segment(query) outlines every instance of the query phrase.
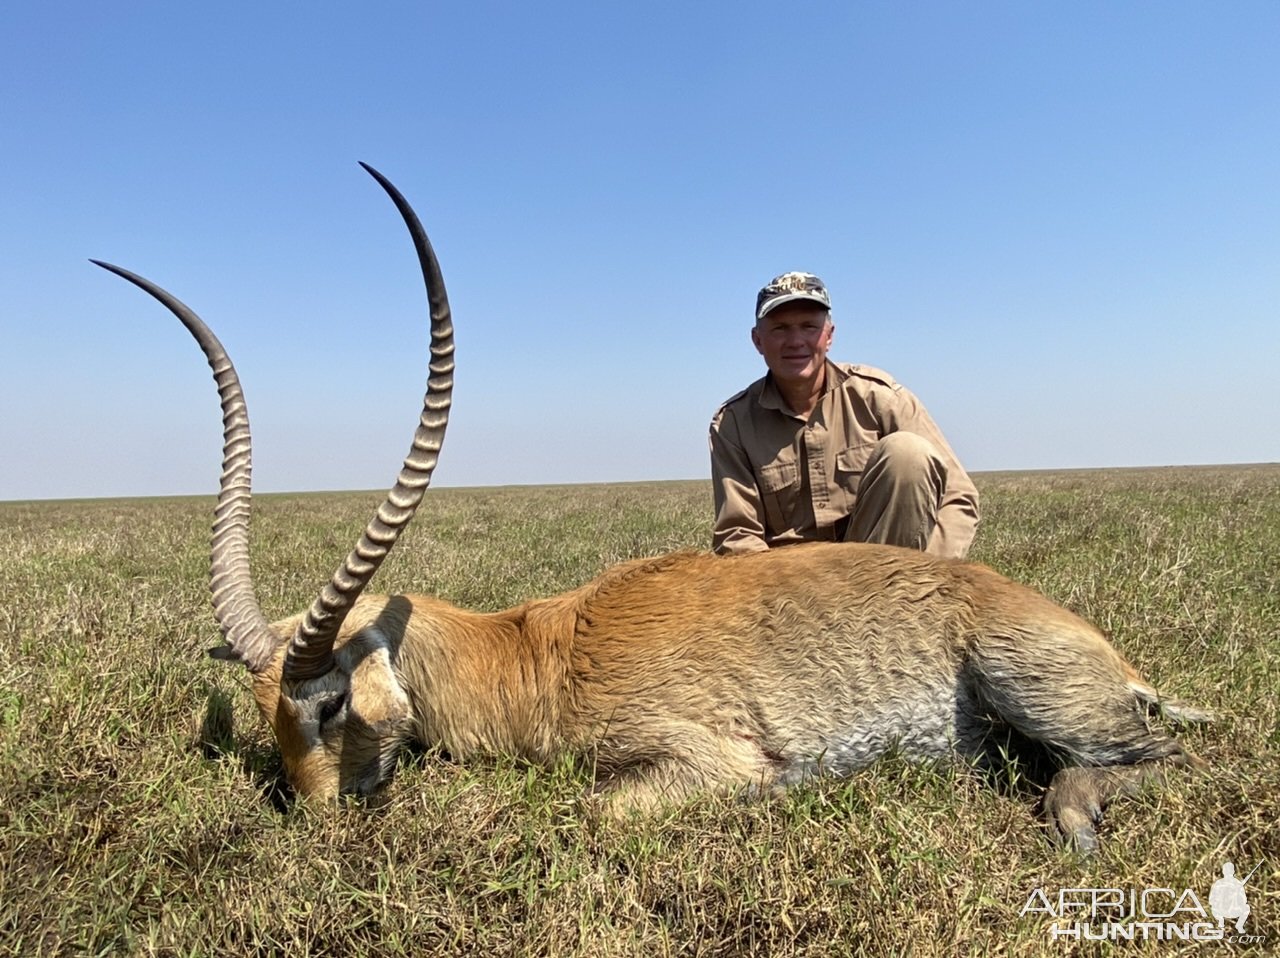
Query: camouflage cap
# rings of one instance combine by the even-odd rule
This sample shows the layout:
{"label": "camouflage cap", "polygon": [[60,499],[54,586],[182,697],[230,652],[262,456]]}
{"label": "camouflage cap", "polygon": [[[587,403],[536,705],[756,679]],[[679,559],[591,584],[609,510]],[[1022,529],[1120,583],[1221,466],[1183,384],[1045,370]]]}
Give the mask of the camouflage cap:
{"label": "camouflage cap", "polygon": [[806,300],[818,303],[829,310],[831,306],[828,293],[821,279],[812,273],[794,271],[778,275],[758,292],[756,306],[756,321],[761,319],[776,307],[788,302]]}

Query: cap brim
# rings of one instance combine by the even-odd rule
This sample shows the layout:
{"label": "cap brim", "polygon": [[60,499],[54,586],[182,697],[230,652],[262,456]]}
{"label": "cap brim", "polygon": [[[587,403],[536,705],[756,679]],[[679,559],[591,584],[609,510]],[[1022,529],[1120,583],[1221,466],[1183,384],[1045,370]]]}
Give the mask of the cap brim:
{"label": "cap brim", "polygon": [[791,302],[805,300],[816,303],[826,309],[831,309],[829,300],[811,291],[797,291],[780,295],[765,301],[757,311],[757,320],[761,319],[778,306]]}

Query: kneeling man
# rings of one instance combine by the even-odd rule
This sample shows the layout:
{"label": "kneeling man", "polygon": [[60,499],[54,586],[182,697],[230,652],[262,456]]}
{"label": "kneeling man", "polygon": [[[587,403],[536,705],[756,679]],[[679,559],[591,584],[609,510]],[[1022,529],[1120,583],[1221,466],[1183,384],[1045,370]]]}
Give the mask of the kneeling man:
{"label": "kneeling man", "polygon": [[717,412],[709,428],[715,508],[712,549],[720,553],[742,553],[804,541],[859,541],[891,544],[924,550],[939,556],[965,557],[979,523],[977,490],[920,401],[885,372],[868,366],[833,363],[826,358],[834,333],[828,292],[817,276],[792,271],[776,278],[758,292],[752,341],[766,362],[767,374],[727,401]]}

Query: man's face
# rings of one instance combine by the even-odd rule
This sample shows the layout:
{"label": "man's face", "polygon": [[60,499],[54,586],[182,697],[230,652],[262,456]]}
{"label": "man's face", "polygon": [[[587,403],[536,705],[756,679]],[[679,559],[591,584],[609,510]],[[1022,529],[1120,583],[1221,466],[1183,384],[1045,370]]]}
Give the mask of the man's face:
{"label": "man's face", "polygon": [[815,379],[823,370],[827,353],[832,341],[834,326],[830,320],[828,310],[816,303],[801,300],[782,305],[772,310],[752,328],[752,342],[763,357],[769,370],[776,378],[785,382],[798,382]]}

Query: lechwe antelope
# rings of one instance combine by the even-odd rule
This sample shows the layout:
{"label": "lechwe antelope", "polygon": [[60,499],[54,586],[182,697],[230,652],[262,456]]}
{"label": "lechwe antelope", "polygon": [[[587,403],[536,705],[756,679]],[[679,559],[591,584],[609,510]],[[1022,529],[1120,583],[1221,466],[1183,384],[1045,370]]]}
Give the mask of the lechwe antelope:
{"label": "lechwe antelope", "polygon": [[415,511],[435,467],[449,412],[454,367],[451,316],[437,259],[413,210],[384,176],[366,166],[394,201],[409,229],[423,270],[431,318],[431,362],[424,407],[405,466],[357,545],[307,612],[269,625],[259,608],[249,571],[250,431],[239,379],[224,349],[198,316],[163,289],[121,268],[98,263],[140,287],[171,310],[196,338],[213,369],[223,407],[224,460],[213,535],[211,581],[214,610],[226,642],[211,654],[247,666],[258,706],[278,740],[289,782],[304,797],[371,793],[390,777],[399,747],[411,740],[441,746],[454,756],[501,751],[543,764],[567,753],[583,757],[597,771],[597,796],[612,813],[642,810],[704,790],[774,791],[817,773],[849,774],[891,751],[919,760],[958,754],[979,763],[1011,738],[1039,744],[1059,767],[1044,798],[1047,815],[1063,838],[1087,850],[1096,844],[1094,826],[1107,799],[1157,774],[1163,764],[1197,762],[1175,739],[1147,724],[1156,705],[1173,718],[1196,720],[1202,713],[1160,698],[1095,628],[1047,599],[977,564],[940,560],[907,550],[856,544],[799,546],[734,558],[687,552],[623,563],[576,590],[489,615],[466,611],[429,596],[361,594]]}

